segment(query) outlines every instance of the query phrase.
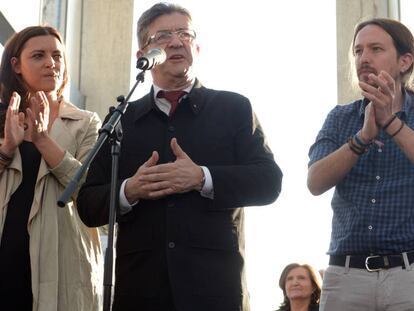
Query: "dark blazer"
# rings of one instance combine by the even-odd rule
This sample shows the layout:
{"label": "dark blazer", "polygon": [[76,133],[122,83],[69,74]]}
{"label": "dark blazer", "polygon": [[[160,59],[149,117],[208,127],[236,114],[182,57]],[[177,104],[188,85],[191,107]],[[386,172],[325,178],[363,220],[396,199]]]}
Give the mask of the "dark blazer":
{"label": "dark blazer", "polygon": [[[195,86],[187,97],[181,101],[173,117],[169,118],[155,106],[152,91],[138,101],[131,103],[122,119],[124,134],[121,151],[119,183],[131,176],[150,157],[153,150],[158,150],[161,164],[176,160],[170,148],[171,138],[176,137],[180,146],[196,164],[207,166],[211,173],[214,187],[214,200],[202,197],[197,191],[173,195],[157,200],[141,200],[128,214],[118,217],[119,228],[118,232],[114,310],[134,310],[146,299],[157,299],[163,282],[169,279],[175,304],[180,311],[231,311],[249,310],[244,270],[244,210],[240,207],[269,204],[276,200],[281,190],[282,174],[273,157],[248,99],[235,93],[205,89],[197,80]],[[90,167],[87,179],[78,196],[78,209],[81,218],[87,226],[99,226],[108,223],[109,188],[111,164],[109,145],[105,145]]]}

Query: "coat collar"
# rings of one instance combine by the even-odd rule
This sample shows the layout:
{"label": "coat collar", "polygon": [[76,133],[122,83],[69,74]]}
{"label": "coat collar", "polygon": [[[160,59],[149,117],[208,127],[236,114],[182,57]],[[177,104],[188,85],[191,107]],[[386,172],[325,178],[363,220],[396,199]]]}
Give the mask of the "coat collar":
{"label": "coat collar", "polygon": [[81,110],[74,105],[66,101],[62,101],[61,105],[59,110],[58,117],[62,119],[67,119],[78,120],[82,119],[84,115],[82,110]]}

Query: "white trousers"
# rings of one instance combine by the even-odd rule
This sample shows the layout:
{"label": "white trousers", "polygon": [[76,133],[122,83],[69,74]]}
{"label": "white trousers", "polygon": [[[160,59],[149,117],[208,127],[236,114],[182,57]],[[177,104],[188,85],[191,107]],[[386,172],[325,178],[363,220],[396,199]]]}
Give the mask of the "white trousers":
{"label": "white trousers", "polygon": [[329,266],[324,274],[320,307],[319,311],[414,311],[414,263],[406,269],[399,267],[393,268],[376,272],[369,272],[364,269],[358,269],[346,267],[333,266]]}

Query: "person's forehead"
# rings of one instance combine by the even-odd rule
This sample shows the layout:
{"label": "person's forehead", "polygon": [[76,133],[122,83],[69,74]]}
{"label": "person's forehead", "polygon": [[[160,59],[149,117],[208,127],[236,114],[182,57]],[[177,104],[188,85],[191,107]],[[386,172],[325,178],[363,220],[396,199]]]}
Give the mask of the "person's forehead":
{"label": "person's forehead", "polygon": [[189,17],[180,13],[176,12],[169,14],[165,14],[158,17],[150,24],[148,28],[149,32],[153,31],[168,30],[173,30],[187,28],[191,28],[191,21]]}
{"label": "person's forehead", "polygon": [[307,275],[308,273],[307,269],[303,267],[296,267],[289,271],[288,276],[293,275]]}
{"label": "person's forehead", "polygon": [[391,37],[384,29],[379,26],[375,25],[368,25],[364,27],[357,33],[355,40],[355,45],[363,43],[370,43],[368,44],[377,43],[392,43],[392,39]]}
{"label": "person's forehead", "polygon": [[38,36],[35,36],[31,38],[26,41],[23,47],[23,51],[40,50],[63,50],[63,47],[59,40],[54,36],[52,35],[42,35]]}

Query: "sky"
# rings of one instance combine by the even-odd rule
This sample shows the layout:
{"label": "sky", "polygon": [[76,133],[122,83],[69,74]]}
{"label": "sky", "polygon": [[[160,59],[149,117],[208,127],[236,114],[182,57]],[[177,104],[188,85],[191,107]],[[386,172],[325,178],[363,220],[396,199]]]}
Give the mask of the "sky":
{"label": "sky", "polygon": [[[212,0],[206,1],[182,0],[177,2],[192,11],[198,43],[201,49],[197,65],[198,77],[206,87],[238,92],[249,98],[267,136],[268,142],[284,175],[281,195],[276,202],[266,207],[246,207],[246,268],[252,311],[275,310],[282,300],[282,293],[278,287],[279,276],[285,265],[292,262],[309,263],[317,270],[326,268],[328,261],[326,253],[329,245],[331,214],[330,202],[332,190],[318,197],[311,196],[306,186],[308,152],[327,114],[337,104],[335,0],[309,1],[305,0],[287,1],[261,0],[250,1],[230,0]],[[12,20],[14,27],[18,30],[25,26],[38,23],[39,6],[37,1],[29,0],[2,1],[0,3],[0,10],[5,13],[18,12],[18,18]],[[401,0],[405,9],[401,12],[402,20],[413,29],[414,1]],[[156,1],[140,0],[136,2],[135,19]],[[138,87],[133,97],[139,97],[148,91],[151,80],[148,74],[145,84]],[[137,45],[136,38],[130,56],[135,59]],[[20,8],[24,6],[28,15],[23,18]],[[137,71],[132,67],[131,76],[135,78]],[[137,30],[133,24],[133,34]]]}

